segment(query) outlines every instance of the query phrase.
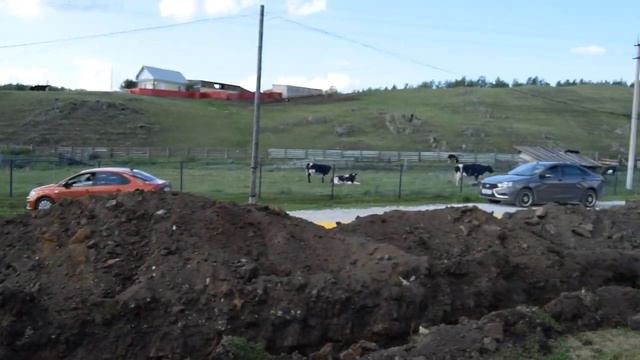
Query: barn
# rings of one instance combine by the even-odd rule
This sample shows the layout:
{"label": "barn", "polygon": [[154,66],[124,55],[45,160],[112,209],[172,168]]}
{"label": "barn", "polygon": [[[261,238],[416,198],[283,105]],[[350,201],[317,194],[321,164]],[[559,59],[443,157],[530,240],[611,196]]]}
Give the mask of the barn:
{"label": "barn", "polygon": [[288,99],[301,97],[316,96],[322,95],[324,94],[323,90],[319,89],[310,88],[290,85],[285,85],[273,84],[271,91],[281,93],[284,99]]}
{"label": "barn", "polygon": [[187,81],[185,77],[181,73],[177,71],[148,66],[142,66],[136,77],[137,84],[139,89],[152,89],[163,90],[186,91]]}
{"label": "barn", "polygon": [[599,162],[581,154],[579,150],[561,149],[553,147],[539,146],[513,146],[519,153],[520,162],[549,161],[570,163],[583,166],[584,167],[595,171],[600,169],[603,165]]}

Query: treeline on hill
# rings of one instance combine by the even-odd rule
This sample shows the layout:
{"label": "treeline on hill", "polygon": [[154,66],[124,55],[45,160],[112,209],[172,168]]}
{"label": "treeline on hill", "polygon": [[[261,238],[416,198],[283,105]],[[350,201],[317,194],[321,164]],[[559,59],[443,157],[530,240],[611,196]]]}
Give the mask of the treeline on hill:
{"label": "treeline on hill", "polygon": [[[19,91],[28,91],[33,86],[19,83],[12,84],[10,83],[8,84],[0,85],[0,90]],[[72,90],[63,87],[49,86],[48,91],[59,91]]]}
{"label": "treeline on hill", "polygon": [[[541,77],[535,76],[527,78],[523,83],[516,79],[509,83],[498,77],[493,81],[488,81],[484,75],[475,80],[464,76],[459,79],[452,80],[438,81],[433,80],[429,81],[424,81],[417,85],[412,85],[406,82],[403,89],[411,89],[415,88],[422,89],[435,89],[463,87],[480,88],[503,88],[527,86],[538,86],[543,87],[552,85]],[[606,80],[602,81],[595,81],[580,79],[576,79],[570,80],[569,79],[562,81],[557,81],[555,87],[563,87],[583,85],[597,85],[620,86],[628,86],[633,87],[633,83],[628,83],[622,79],[610,81]],[[388,87],[375,89],[370,87],[361,91],[386,90],[397,90],[398,86],[394,85],[390,88]]]}

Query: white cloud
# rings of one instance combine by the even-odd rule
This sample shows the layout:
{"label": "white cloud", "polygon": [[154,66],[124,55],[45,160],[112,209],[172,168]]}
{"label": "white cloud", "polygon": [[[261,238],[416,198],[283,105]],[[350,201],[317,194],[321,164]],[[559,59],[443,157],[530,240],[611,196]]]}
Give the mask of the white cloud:
{"label": "white cloud", "polygon": [[307,87],[316,88],[324,90],[327,90],[333,86],[340,91],[351,88],[358,84],[358,81],[352,79],[350,75],[339,73],[328,73],[327,75],[310,78],[298,76],[286,76],[277,78],[275,84],[282,84]]}
{"label": "white cloud", "polygon": [[327,0],[306,0],[308,1],[300,0],[287,0],[287,9],[289,15],[300,16],[305,16],[324,11],[327,9]]}
{"label": "white cloud", "polygon": [[603,47],[596,45],[589,45],[587,46],[583,46],[571,48],[570,51],[575,54],[586,55],[600,55],[605,53],[606,49]]}
{"label": "white cloud", "polygon": [[8,67],[6,68],[0,68],[0,84],[17,83],[26,84],[28,85],[45,84],[50,80],[50,75],[47,69],[36,67],[27,68],[17,67]]}
{"label": "white cloud", "polygon": [[75,59],[71,62],[77,67],[76,76],[76,82],[70,87],[94,91],[110,91],[111,83],[111,77],[112,63],[109,61],[100,59],[82,58]]}
{"label": "white cloud", "polygon": [[205,0],[204,4],[204,8],[205,12],[209,15],[215,16],[219,16],[235,14],[246,8],[253,6],[257,4],[257,0]]}
{"label": "white cloud", "polygon": [[[256,74],[249,76],[237,84],[250,91],[255,91],[256,85],[256,78],[257,78]],[[264,91],[265,87],[261,86],[263,91]]]}
{"label": "white cloud", "polygon": [[6,10],[9,15],[16,17],[28,19],[35,18],[41,13],[42,8],[42,4],[40,0],[0,0],[0,9]]}
{"label": "white cloud", "polygon": [[162,17],[168,17],[173,18],[177,20],[187,20],[193,17],[196,12],[197,8],[196,0],[160,0],[159,7],[160,13]]}

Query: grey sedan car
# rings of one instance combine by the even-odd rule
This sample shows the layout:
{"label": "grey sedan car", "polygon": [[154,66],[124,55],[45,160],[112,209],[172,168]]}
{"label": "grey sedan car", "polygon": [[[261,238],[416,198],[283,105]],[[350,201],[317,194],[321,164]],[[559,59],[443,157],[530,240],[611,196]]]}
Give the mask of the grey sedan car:
{"label": "grey sedan car", "polygon": [[521,165],[503,175],[488,177],[481,182],[480,195],[486,198],[490,202],[497,203],[501,202],[514,204],[521,207],[528,207],[532,205],[551,202],[566,203],[580,203],[587,207],[592,207],[596,205],[598,197],[602,193],[604,178],[580,166],[568,163],[548,162],[533,162]]}

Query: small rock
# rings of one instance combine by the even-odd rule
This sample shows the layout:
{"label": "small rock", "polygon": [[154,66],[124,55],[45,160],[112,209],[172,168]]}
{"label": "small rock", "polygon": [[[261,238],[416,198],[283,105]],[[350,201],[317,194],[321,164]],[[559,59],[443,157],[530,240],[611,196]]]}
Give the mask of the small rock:
{"label": "small rock", "polygon": [[157,211],[153,214],[159,216],[164,216],[169,212],[165,209],[161,209]]}
{"label": "small rock", "polygon": [[120,258],[113,258],[115,259],[110,259],[105,262],[103,266],[105,268],[109,267],[113,265],[121,260]]}
{"label": "small rock", "polygon": [[636,331],[640,331],[640,313],[633,316],[628,319],[628,324],[629,328]]}
{"label": "small rock", "polygon": [[70,240],[69,242],[72,244],[82,243],[90,237],[92,233],[92,230],[88,228],[80,228],[76,233]]}
{"label": "small rock", "polygon": [[571,230],[572,232],[573,233],[579,236],[587,238],[591,238],[592,235],[591,232],[582,227],[576,227]]}
{"label": "small rock", "polygon": [[584,224],[580,225],[580,229],[581,228],[587,231],[591,232],[595,229],[594,228],[593,224],[589,223],[588,224]]}
{"label": "small rock", "polygon": [[540,219],[536,217],[534,217],[534,218],[526,220],[525,221],[524,223],[527,225],[531,226],[535,226],[540,224]]}
{"label": "small rock", "polygon": [[549,233],[549,234],[554,235],[557,233],[556,229],[554,225],[549,223],[550,224],[545,224],[543,227],[543,229]]}
{"label": "small rock", "polygon": [[485,325],[483,329],[483,332],[484,336],[500,341],[504,340],[504,327],[502,323],[500,322],[493,322],[495,323],[490,323]]}
{"label": "small rock", "polygon": [[541,207],[535,210],[535,215],[538,219],[542,219],[546,217],[547,213],[547,211],[545,207]]}
{"label": "small rock", "polygon": [[313,353],[309,356],[309,360],[329,360],[333,358],[334,347],[332,343],[328,343],[322,347],[318,352]]}
{"label": "small rock", "polygon": [[492,352],[496,350],[498,346],[496,342],[493,338],[487,337],[483,339],[483,348],[487,350]]}
{"label": "small rock", "polygon": [[464,236],[468,236],[470,232],[464,225],[460,225],[459,227],[462,232]]}
{"label": "small rock", "polygon": [[105,205],[106,208],[110,208],[115,207],[118,203],[116,199],[114,199],[107,201],[107,203]]}
{"label": "small rock", "polygon": [[353,350],[356,355],[361,356],[364,354],[372,352],[377,351],[379,350],[379,346],[375,343],[363,340],[362,340],[355,344],[351,345],[349,349]]}
{"label": "small rock", "polygon": [[351,349],[347,349],[349,350],[346,350],[340,354],[340,359],[343,360],[356,360],[360,359],[360,357],[354,353]]}

